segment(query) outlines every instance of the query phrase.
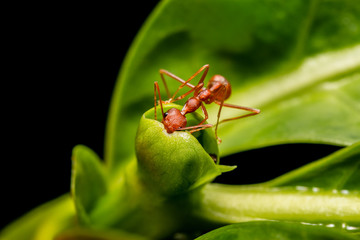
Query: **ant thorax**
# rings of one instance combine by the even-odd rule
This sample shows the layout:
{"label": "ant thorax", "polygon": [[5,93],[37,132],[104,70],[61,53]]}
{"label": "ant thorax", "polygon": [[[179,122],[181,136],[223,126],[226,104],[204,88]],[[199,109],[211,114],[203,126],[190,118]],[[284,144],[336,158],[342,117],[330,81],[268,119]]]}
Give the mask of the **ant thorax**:
{"label": "ant thorax", "polygon": [[206,101],[211,97],[212,93],[209,89],[203,89],[203,90],[199,92],[198,97],[201,101]]}
{"label": "ant thorax", "polygon": [[194,97],[190,97],[186,102],[181,112],[182,115],[184,115],[188,113],[191,113],[197,110],[201,105],[201,101],[198,96]]}

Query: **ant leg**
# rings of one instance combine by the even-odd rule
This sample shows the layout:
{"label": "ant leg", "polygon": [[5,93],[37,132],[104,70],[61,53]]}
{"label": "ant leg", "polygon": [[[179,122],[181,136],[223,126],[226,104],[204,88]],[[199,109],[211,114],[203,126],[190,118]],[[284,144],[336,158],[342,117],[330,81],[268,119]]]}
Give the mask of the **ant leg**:
{"label": "ant leg", "polygon": [[251,116],[256,115],[260,113],[260,110],[258,109],[252,108],[241,106],[229,104],[217,101],[213,101],[217,104],[221,106],[222,105],[226,107],[238,109],[252,112],[248,114],[247,114],[232,118],[225,119],[220,121],[219,123],[221,123],[229,121],[234,120]]}
{"label": "ant leg", "polygon": [[192,130],[189,132],[191,133],[203,130],[207,128],[210,128],[214,126],[211,124],[204,124],[202,125],[198,125],[186,127],[177,129],[176,131],[188,130]]}
{"label": "ant leg", "polygon": [[[186,81],[169,72],[165,70],[161,69],[160,72],[161,77],[166,89],[169,99],[167,102],[172,102],[180,100],[184,98],[188,95],[194,91],[197,93],[203,86],[203,82],[207,74],[209,66],[208,64],[207,64],[202,67]],[[170,96],[170,91],[169,91],[165,80],[164,75],[166,75],[182,83],[175,92],[171,98]],[[203,70],[204,72],[198,84],[195,86],[189,83],[192,79],[200,73],[202,72]],[[192,89],[179,97],[175,99],[175,97],[177,94],[185,85],[191,88]]]}
{"label": "ant leg", "polygon": [[198,125],[193,127],[198,127],[198,128],[191,130],[190,133],[192,133],[203,130],[207,128],[210,128],[214,126],[211,124],[205,124],[203,125]]}
{"label": "ant leg", "polygon": [[215,136],[218,142],[219,145],[222,141],[218,136],[217,132],[218,128],[219,122],[220,117],[222,108],[224,104],[224,100],[222,101],[221,102],[217,116],[217,120],[215,128]]}
{"label": "ant leg", "polygon": [[[203,83],[206,76],[208,72],[209,66],[209,64],[207,64],[203,66],[194,74],[187,80],[181,85],[178,88],[175,92],[172,98],[173,99],[176,101],[184,98],[192,92],[195,91],[194,94],[195,96],[203,86],[204,85]],[[181,89],[194,78],[199,74],[202,72],[203,71],[204,71],[198,83],[194,88],[187,92],[175,99],[174,98],[180,89]]]}
{"label": "ant leg", "polygon": [[[164,85],[169,99],[171,98],[171,95],[166,82],[164,75],[166,75],[178,81],[183,84],[184,83],[186,82],[186,81],[173,74],[172,73],[167,71],[168,70],[160,69],[159,71],[162,81]],[[196,87],[192,85],[193,84],[187,83],[186,83],[186,87],[187,86],[191,88],[192,88]]]}
{"label": "ant leg", "polygon": [[[252,108],[241,106],[224,103],[224,101],[218,102],[220,101],[213,101],[217,104],[220,105],[217,117],[217,120],[215,128],[215,135],[217,139],[219,144],[223,141],[218,137],[217,133],[218,125],[224,122],[225,122],[238,119],[247,117],[259,114],[261,110]],[[251,113],[247,114],[232,118],[225,119],[221,121],[219,121],[221,113],[221,111],[223,106],[233,108],[249,111],[251,111]]]}
{"label": "ant leg", "polygon": [[213,127],[213,125],[211,124],[203,124],[208,118],[208,114],[206,108],[202,102],[201,107],[203,112],[205,116],[205,117],[198,125],[187,127],[182,128],[178,129],[179,131],[182,130],[191,130],[190,133],[191,133],[203,130],[207,128]]}
{"label": "ant leg", "polygon": [[204,123],[208,118],[208,114],[206,108],[203,103],[202,101],[201,104],[201,108],[203,113],[205,117],[204,118],[199,124],[200,125]]}
{"label": "ant leg", "polygon": [[217,132],[218,128],[219,122],[220,117],[222,108],[224,104],[224,98],[221,102],[214,100],[220,93],[223,94],[224,92],[226,96],[226,87],[222,86],[222,88],[211,98],[214,98],[210,101],[213,101],[220,105],[219,110],[217,115],[217,119],[215,127],[215,136],[218,142],[219,145],[222,141],[218,136]]}
{"label": "ant leg", "polygon": [[160,89],[158,83],[159,82],[154,82],[154,119],[157,120],[157,116],[156,112],[157,104],[156,94],[158,91],[159,100],[161,108],[162,116],[164,116],[163,107],[161,98]]}

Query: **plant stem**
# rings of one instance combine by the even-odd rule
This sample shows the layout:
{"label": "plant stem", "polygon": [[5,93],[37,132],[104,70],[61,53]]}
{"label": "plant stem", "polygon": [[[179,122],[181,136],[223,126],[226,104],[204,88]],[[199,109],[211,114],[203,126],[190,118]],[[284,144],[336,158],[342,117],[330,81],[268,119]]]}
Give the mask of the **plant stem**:
{"label": "plant stem", "polygon": [[297,221],[311,223],[342,223],[351,224],[356,226],[360,226],[360,199],[359,195],[347,192],[339,193],[324,191],[317,189],[308,190],[292,188],[269,188],[242,186],[234,186],[218,184],[209,184],[191,198],[195,203],[194,213],[197,216],[216,223],[225,224],[255,220],[280,220]]}

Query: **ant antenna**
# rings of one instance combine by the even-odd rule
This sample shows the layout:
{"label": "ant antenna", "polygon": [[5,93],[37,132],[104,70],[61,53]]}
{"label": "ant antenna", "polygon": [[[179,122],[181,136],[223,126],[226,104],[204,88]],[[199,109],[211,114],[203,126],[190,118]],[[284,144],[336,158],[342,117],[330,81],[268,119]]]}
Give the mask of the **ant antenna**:
{"label": "ant antenna", "polygon": [[162,102],[161,98],[160,89],[157,81],[155,82],[154,83],[154,119],[157,120],[157,111],[156,113],[157,103],[156,92],[158,92],[159,100],[161,108],[162,116],[164,116],[164,114]]}

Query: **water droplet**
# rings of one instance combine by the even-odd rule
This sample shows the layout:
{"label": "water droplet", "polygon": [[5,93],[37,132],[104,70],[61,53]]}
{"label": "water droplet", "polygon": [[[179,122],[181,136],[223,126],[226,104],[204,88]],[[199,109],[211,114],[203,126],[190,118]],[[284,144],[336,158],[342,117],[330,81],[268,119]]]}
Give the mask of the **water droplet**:
{"label": "water droplet", "polygon": [[304,186],[296,186],[296,190],[303,191],[308,191],[308,187]]}
{"label": "water droplet", "polygon": [[312,190],[314,192],[319,192],[321,190],[319,188],[315,187],[313,187]]}
{"label": "water droplet", "polygon": [[340,191],[342,195],[343,194],[347,194],[346,195],[350,193],[350,192],[351,191],[344,189]]}

